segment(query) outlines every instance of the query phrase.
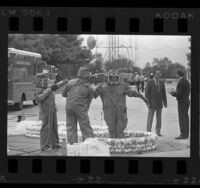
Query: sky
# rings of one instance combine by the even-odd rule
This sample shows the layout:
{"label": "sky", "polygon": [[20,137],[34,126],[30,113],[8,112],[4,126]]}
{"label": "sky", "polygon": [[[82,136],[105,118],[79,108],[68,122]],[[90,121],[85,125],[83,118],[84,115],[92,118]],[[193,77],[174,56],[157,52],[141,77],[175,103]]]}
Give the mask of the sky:
{"label": "sky", "polygon": [[[160,36],[156,35],[117,35],[116,39],[117,39],[119,46],[121,46],[119,53],[121,56],[129,58],[136,62],[136,66],[143,68],[147,62],[152,62],[153,58],[159,58],[168,57],[173,63],[177,62],[187,67],[187,58],[185,54],[189,52],[189,48],[190,44],[188,40],[189,36],[174,36],[164,35]],[[104,59],[108,59],[108,48],[109,44],[108,43],[109,35],[81,35],[84,39],[83,44],[87,46],[87,37],[92,36],[96,39],[96,47],[92,51],[93,54],[98,53],[102,53]]]}

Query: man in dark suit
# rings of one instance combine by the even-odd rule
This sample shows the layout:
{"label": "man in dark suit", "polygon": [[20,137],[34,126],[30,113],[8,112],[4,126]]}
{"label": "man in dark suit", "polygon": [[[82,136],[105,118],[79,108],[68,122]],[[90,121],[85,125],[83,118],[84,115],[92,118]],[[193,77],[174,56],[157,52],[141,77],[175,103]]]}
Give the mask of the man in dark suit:
{"label": "man in dark suit", "polygon": [[155,111],[156,111],[156,120],[157,118],[156,125],[156,133],[158,136],[162,136],[161,133],[161,117],[163,105],[163,103],[166,109],[167,105],[167,100],[165,87],[164,83],[160,78],[160,71],[156,71],[153,79],[149,79],[146,86],[145,91],[145,97],[147,101],[148,110],[147,127],[147,131],[150,132],[151,132],[152,124]]}
{"label": "man in dark suit", "polygon": [[181,132],[180,136],[179,136],[174,139],[187,139],[189,135],[189,117],[188,113],[190,102],[189,98],[190,92],[190,84],[188,80],[184,77],[185,75],[183,70],[179,69],[176,71],[176,75],[179,80],[176,89],[176,91],[171,91],[171,95],[175,97],[176,97],[178,104],[178,114],[179,118],[180,134]]}

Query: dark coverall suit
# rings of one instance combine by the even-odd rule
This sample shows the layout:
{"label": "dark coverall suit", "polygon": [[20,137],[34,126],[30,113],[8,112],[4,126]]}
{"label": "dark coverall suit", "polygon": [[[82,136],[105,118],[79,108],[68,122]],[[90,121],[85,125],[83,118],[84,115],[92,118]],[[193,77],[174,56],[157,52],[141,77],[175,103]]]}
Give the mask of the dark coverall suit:
{"label": "dark coverall suit", "polygon": [[82,79],[78,78],[76,79],[70,80],[64,89],[62,93],[62,96],[67,98],[66,103],[66,107],[67,135],[67,139],[69,144],[77,143],[78,142],[77,129],[77,120],[79,123],[83,141],[87,138],[92,137],[94,137],[93,130],[90,125],[89,116],[88,117],[88,112],[91,102],[93,98],[93,90],[90,86],[88,82]]}
{"label": "dark coverall suit", "polygon": [[108,127],[111,138],[123,138],[124,136],[124,131],[127,125],[128,120],[127,117],[126,99],[126,95],[130,97],[139,97],[143,98],[141,94],[132,89],[128,86],[125,84],[119,84],[115,86],[111,86],[107,84],[106,86],[98,86],[95,91],[94,94],[94,98],[96,98],[100,95],[103,105],[104,119]]}
{"label": "dark coverall suit", "polygon": [[51,89],[51,88],[44,89],[40,88],[37,88],[37,90],[35,94],[35,98],[38,103],[39,109],[39,119],[42,120],[42,126],[40,132],[40,141],[41,149],[43,149],[47,148],[51,146],[53,148],[59,145],[58,129],[56,109],[55,102],[55,97]]}

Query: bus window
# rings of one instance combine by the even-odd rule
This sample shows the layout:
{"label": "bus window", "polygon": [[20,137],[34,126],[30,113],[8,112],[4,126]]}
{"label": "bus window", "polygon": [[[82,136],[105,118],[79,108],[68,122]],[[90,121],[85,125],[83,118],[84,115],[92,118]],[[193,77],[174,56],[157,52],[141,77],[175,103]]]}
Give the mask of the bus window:
{"label": "bus window", "polygon": [[8,66],[8,81],[12,80],[11,79],[11,75],[12,74],[11,70],[12,72],[11,65],[10,63]]}
{"label": "bus window", "polygon": [[27,71],[25,79],[26,82],[32,82],[33,78],[33,66],[27,66]]}
{"label": "bus window", "polygon": [[19,82],[23,82],[24,80],[24,72],[26,72],[26,68],[24,67],[20,68],[14,67],[13,70],[13,81],[14,83]]}
{"label": "bus window", "polygon": [[14,83],[19,82],[32,82],[33,76],[33,67],[31,66],[28,66],[24,67],[14,67],[13,70],[13,81]]}

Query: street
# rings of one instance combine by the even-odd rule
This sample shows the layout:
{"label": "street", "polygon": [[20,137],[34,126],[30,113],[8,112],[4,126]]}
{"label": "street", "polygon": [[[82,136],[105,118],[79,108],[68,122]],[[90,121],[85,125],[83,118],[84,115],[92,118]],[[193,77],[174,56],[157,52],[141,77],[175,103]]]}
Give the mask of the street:
{"label": "street", "polygon": [[[163,108],[162,115],[162,126],[161,133],[163,136],[158,138],[158,146],[156,150],[139,154],[127,154],[127,156],[133,156],[150,157],[148,156],[157,157],[190,157],[190,139],[182,140],[176,140],[173,138],[180,135],[179,128],[178,118],[177,103],[176,98],[173,97],[168,93],[170,89],[175,87],[175,84],[166,84],[166,88],[168,104],[168,108]],[[126,130],[141,131],[146,131],[146,125],[148,110],[145,103],[141,99],[137,98],[131,98],[127,97],[127,107],[128,121],[128,125]],[[98,125],[102,126],[105,125],[103,116],[101,99],[98,97],[97,99],[93,99],[89,112],[91,126]],[[39,139],[33,138],[27,138],[24,136],[8,136],[8,145],[16,146],[16,150],[20,143],[24,143],[29,150],[39,149]],[[24,105],[24,111],[26,120],[38,120],[38,106],[34,106],[31,101],[27,101]],[[65,100],[60,93],[56,93],[56,100],[58,121],[66,121],[65,108]],[[19,112],[14,110],[12,107],[9,107],[8,116],[8,133],[10,128],[12,130],[12,122],[17,121],[17,116]],[[155,132],[155,126],[156,120],[155,115],[151,132]],[[8,152],[8,155],[14,155],[20,153],[13,151]],[[32,148],[28,145],[30,140]],[[124,156],[124,154],[120,154],[119,156]]]}

